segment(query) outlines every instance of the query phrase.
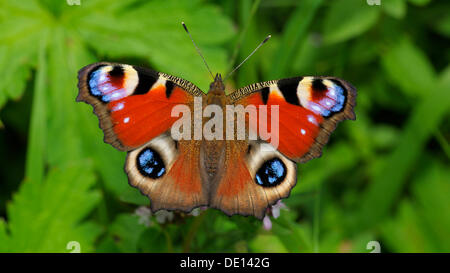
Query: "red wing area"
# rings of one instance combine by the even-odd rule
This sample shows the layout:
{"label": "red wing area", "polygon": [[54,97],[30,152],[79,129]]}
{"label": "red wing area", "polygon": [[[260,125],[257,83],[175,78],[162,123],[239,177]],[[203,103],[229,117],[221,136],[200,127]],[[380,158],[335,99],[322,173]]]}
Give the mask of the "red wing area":
{"label": "red wing area", "polygon": [[152,89],[147,94],[129,96],[119,100],[109,103],[108,108],[110,112],[113,130],[117,137],[124,146],[131,147],[139,147],[150,140],[168,130],[179,117],[172,117],[171,112],[173,107],[179,104],[188,104],[193,101],[193,97],[179,87],[174,87],[169,99],[166,95],[166,86],[160,85]]}
{"label": "red wing area", "polygon": [[267,202],[261,193],[257,194],[250,186],[253,180],[247,165],[245,161],[247,148],[246,143],[232,142],[227,141],[226,156],[225,164],[226,168],[215,191],[210,199],[210,207],[216,208],[220,209],[229,215],[237,213],[245,215],[254,215],[253,204],[253,199],[259,199],[263,198],[264,208],[268,207]]}
{"label": "red wing area", "polygon": [[151,200],[151,204],[152,212],[161,209],[174,209],[189,212],[195,207],[207,205],[207,194],[202,184],[200,176],[199,157],[199,148],[200,146],[198,141],[185,141],[181,140],[178,144],[178,154],[165,179],[153,187],[152,190],[153,194],[149,193],[148,195]]}
{"label": "red wing area", "polygon": [[224,197],[225,199],[232,198],[232,199],[245,189],[247,181],[252,179],[248,168],[245,162],[247,147],[246,142],[240,141],[233,143],[227,141],[226,154],[226,160],[224,165],[226,166],[226,170],[223,175],[221,182],[218,186],[217,190],[217,194]]}
{"label": "red wing area", "polygon": [[[175,180],[176,190],[178,190],[184,194],[199,194],[202,192],[202,188],[200,174],[199,160],[200,141],[190,141],[180,140],[178,144],[178,151],[179,155],[170,170],[169,175]],[[176,194],[173,191],[172,194]]]}
{"label": "red wing area", "polygon": [[[293,159],[301,157],[307,153],[314,143],[317,136],[318,136],[323,118],[319,115],[307,109],[300,106],[287,103],[284,98],[276,94],[272,94],[268,97],[267,104],[267,113],[258,106],[264,105],[261,94],[255,93],[243,99],[241,103],[245,106],[250,105],[255,105],[258,110],[258,117],[257,128],[249,128],[256,132],[266,132],[272,137],[266,141],[279,144],[276,148],[286,156]],[[272,125],[272,119],[273,115],[272,106],[278,106],[279,120],[278,133],[271,131]],[[276,130],[276,125],[273,126]]]}

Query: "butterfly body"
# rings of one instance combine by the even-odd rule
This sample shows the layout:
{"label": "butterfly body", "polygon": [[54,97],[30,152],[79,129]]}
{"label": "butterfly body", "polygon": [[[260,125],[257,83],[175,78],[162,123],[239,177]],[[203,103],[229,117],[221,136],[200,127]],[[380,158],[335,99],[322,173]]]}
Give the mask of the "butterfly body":
{"label": "butterfly body", "polygon": [[[189,211],[196,207],[205,206],[220,209],[228,215],[239,214],[263,218],[266,208],[279,200],[287,197],[297,181],[297,162],[304,162],[321,155],[321,149],[338,122],[345,119],[354,119],[355,89],[345,81],[331,77],[301,77],[258,83],[241,88],[227,95],[221,76],[217,74],[207,94],[188,81],[166,74],[134,66],[103,62],[87,66],[79,71],[79,94],[76,100],[86,102],[92,105],[105,135],[105,141],[120,150],[128,152],[125,167],[131,185],[137,188],[151,199],[150,207],[154,211],[161,209]],[[189,120],[180,119],[182,113],[184,119],[189,112]],[[182,128],[178,135],[174,133],[176,128]]]}

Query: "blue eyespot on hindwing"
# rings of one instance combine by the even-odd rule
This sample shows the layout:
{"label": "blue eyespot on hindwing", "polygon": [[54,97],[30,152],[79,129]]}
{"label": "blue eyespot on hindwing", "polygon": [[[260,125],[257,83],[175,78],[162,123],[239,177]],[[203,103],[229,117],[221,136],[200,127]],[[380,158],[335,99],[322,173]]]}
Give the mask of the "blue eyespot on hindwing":
{"label": "blue eyespot on hindwing", "polygon": [[278,158],[273,158],[264,162],[258,170],[255,175],[255,179],[257,184],[265,187],[271,187],[279,185],[280,183],[284,181],[287,173],[287,169],[285,164]]}
{"label": "blue eyespot on hindwing", "polygon": [[152,149],[147,147],[147,148],[142,149],[139,153],[136,158],[136,164],[139,171],[142,175],[150,178],[155,179],[162,177],[166,171],[165,165],[159,153]]}

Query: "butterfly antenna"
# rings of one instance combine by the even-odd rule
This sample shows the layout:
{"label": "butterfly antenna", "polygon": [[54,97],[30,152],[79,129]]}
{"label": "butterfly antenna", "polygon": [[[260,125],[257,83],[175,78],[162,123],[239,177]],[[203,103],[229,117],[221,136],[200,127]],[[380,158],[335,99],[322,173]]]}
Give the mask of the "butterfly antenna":
{"label": "butterfly antenna", "polygon": [[259,48],[271,38],[271,35],[268,35],[254,50],[250,53],[248,57],[247,57],[237,66],[225,77],[223,81],[225,82],[226,79],[230,76],[239,68],[256,52]]}
{"label": "butterfly antenna", "polygon": [[186,24],[183,22],[181,22],[185,30],[189,36],[196,49],[198,53],[202,59],[208,70],[213,80],[214,80],[214,77],[205,59],[200,50],[194,41],[191,34],[190,33],[187,28]]}

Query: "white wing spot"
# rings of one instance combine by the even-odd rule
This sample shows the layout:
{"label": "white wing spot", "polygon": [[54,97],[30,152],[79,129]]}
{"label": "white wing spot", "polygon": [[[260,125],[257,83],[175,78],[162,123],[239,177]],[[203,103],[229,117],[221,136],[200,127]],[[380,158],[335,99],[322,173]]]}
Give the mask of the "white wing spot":
{"label": "white wing spot", "polygon": [[318,125],[316,118],[312,115],[308,115],[307,118],[309,122],[313,124]]}
{"label": "white wing spot", "polygon": [[115,111],[122,110],[124,107],[124,103],[120,102],[122,103],[118,103],[113,109]]}

